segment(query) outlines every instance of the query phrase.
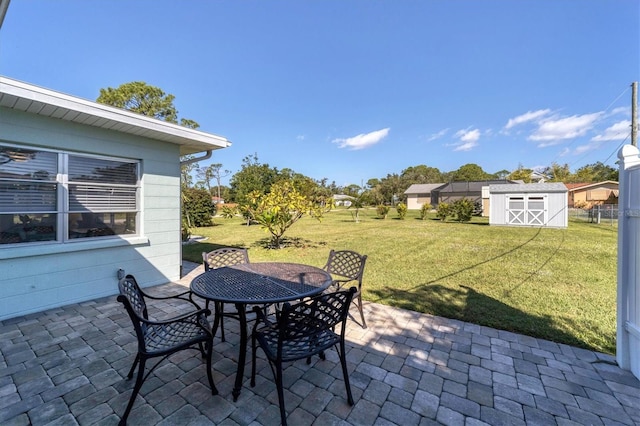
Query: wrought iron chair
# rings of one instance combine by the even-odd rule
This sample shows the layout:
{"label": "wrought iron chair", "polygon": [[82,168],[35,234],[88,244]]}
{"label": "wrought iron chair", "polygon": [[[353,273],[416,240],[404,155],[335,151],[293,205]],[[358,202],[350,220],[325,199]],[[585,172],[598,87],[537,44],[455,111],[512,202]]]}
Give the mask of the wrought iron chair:
{"label": "wrought iron chair", "polygon": [[358,308],[362,322],[361,326],[366,329],[367,327],[363,311],[362,296],[362,283],[365,264],[367,259],[367,255],[361,255],[354,251],[346,250],[338,251],[331,249],[327,262],[323,268],[326,271],[332,276],[333,281],[332,285],[334,290],[338,290],[351,285],[357,285],[357,291],[353,298],[353,302]]}
{"label": "wrought iron chair", "polygon": [[[221,267],[230,266],[238,264],[249,263],[248,252],[246,248],[225,247],[208,252],[203,252],[202,255],[205,272],[212,269],[216,269]],[[237,314],[224,312],[224,303],[215,303],[215,315],[219,318],[221,333],[221,340],[225,342],[224,324],[223,320],[225,316],[228,317],[232,317],[237,319]],[[208,309],[209,303],[207,299],[206,306]]]}
{"label": "wrought iron chair", "polygon": [[[207,317],[211,312],[207,309],[199,309],[198,305],[186,296],[189,292],[185,292],[175,296],[163,297],[154,297],[143,292],[132,275],[127,275],[118,282],[120,294],[117,298],[124,306],[133,324],[138,342],[138,352],[127,377],[131,379],[137,366],[138,368],[137,379],[126,409],[120,421],[120,425],[125,425],[131,409],[143,383],[151,373],[162,361],[175,352],[196,347],[201,351],[203,358],[206,358],[206,365],[209,384],[214,395],[218,393],[217,389],[214,384],[211,370],[213,339]],[[146,299],[159,300],[179,299],[192,303],[197,310],[175,317],[160,321],[149,319]],[[145,375],[145,365],[148,359],[161,357],[152,367]]]}
{"label": "wrought iron chair", "polygon": [[[270,321],[266,313],[259,307],[254,307],[257,316],[252,335],[252,363],[251,386],[255,386],[256,362],[257,345],[262,348],[268,360],[275,379],[279,402],[282,426],[287,424],[286,417],[283,384],[283,363],[306,358],[308,364],[312,355],[319,355],[321,359],[325,359],[324,351],[332,346],[337,349],[343,373],[348,401],[350,405],[354,404],[347,370],[345,344],[346,321],[350,304],[357,289],[353,287],[347,290],[321,294],[294,305],[285,302],[275,323]],[[337,324],[341,324],[340,335],[334,331]]]}

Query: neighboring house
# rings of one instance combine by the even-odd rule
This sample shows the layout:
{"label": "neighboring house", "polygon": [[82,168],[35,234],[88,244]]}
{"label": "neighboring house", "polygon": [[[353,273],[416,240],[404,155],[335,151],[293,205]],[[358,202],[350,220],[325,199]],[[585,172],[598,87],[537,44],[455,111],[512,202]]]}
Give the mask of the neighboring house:
{"label": "neighboring house", "polygon": [[545,183],[548,178],[547,176],[541,173],[536,171],[532,171],[530,175],[530,179],[532,183]]}
{"label": "neighboring house", "polygon": [[424,204],[431,204],[431,206],[435,208],[438,204],[438,200],[433,191],[438,188],[444,185],[443,183],[437,183],[433,184],[411,184],[404,193],[407,197],[407,210],[420,210]]}
{"label": "neighboring house", "polygon": [[213,196],[212,199],[212,203],[217,205],[219,204],[221,205],[225,203],[225,200],[223,198],[215,196]]}
{"label": "neighboring house", "polygon": [[78,98],[0,76],[0,320],[117,293],[117,269],[134,274],[143,287],[180,279],[181,260],[180,209],[180,156],[207,151],[206,158],[215,150],[229,146],[229,142],[224,138]]}
{"label": "neighboring house", "polygon": [[504,180],[491,180],[489,181],[461,181],[451,182],[433,190],[434,195],[438,201],[438,203],[446,202],[447,203],[452,203],[460,199],[468,199],[476,203],[480,203],[482,206],[483,214],[485,217],[488,210],[488,205],[483,200],[483,188],[485,188],[485,195],[486,193],[486,188],[494,184],[514,184],[514,181]]}
{"label": "neighboring house", "polygon": [[618,182],[614,181],[605,181],[596,183],[570,183],[566,184],[568,191],[568,207],[587,208],[587,209],[597,205],[608,204],[618,204],[619,186]]}
{"label": "neighboring house", "polygon": [[489,186],[490,200],[490,208],[489,221],[490,225],[529,226],[538,226],[564,228],[568,227],[567,188],[563,183],[533,183],[531,184],[494,184]]}
{"label": "neighboring house", "polygon": [[349,207],[352,205],[352,201],[355,200],[355,197],[350,196],[342,194],[334,194],[332,197],[334,200],[336,206],[342,206]]}

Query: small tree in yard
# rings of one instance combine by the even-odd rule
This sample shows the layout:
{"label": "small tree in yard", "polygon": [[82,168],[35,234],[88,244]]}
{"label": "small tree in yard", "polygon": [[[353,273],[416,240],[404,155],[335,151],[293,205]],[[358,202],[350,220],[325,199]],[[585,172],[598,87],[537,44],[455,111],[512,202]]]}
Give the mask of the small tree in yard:
{"label": "small tree in yard", "polygon": [[473,214],[475,207],[474,202],[468,199],[463,198],[455,201],[452,206],[452,210],[456,217],[456,221],[461,222],[469,222]]}
{"label": "small tree in yard", "polygon": [[399,219],[404,220],[406,216],[407,212],[407,208],[406,204],[402,203],[398,203],[400,204],[397,204],[396,208],[399,218]]}
{"label": "small tree in yard", "polygon": [[376,211],[379,218],[380,217],[382,219],[386,219],[387,216],[389,211],[389,206],[386,206],[381,204],[376,207]]}
{"label": "small tree in yard", "polygon": [[286,230],[306,214],[309,214],[320,220],[322,216],[322,210],[298,192],[290,181],[280,181],[272,185],[269,193],[265,194],[260,194],[254,193],[250,194],[250,201],[253,205],[252,212],[253,219],[271,234],[271,246],[274,248],[280,248],[282,238]]}
{"label": "small tree in yard", "polygon": [[432,208],[431,204],[427,203],[426,203],[422,205],[420,212],[420,217],[422,220],[426,220],[427,217]]}
{"label": "small tree in yard", "polygon": [[451,205],[448,203],[443,202],[439,203],[436,211],[436,215],[441,221],[445,221],[447,217],[451,214]]}

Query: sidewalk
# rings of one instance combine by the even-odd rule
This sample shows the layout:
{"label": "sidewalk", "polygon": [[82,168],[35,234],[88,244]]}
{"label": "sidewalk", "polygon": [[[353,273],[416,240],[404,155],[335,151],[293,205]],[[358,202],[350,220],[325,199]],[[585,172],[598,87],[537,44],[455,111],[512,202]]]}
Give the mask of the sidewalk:
{"label": "sidewalk", "polygon": [[[464,425],[585,425],[640,425],[640,382],[629,372],[618,369],[612,356],[472,324],[370,303],[364,306],[369,328],[365,330],[350,320],[347,329],[348,361],[355,406],[347,405],[340,366],[335,351],[329,351],[325,362],[315,358],[310,366],[300,360],[285,369],[285,391],[289,425],[426,425],[437,424]],[[113,296],[0,322],[0,425],[116,425],[129,397],[134,382],[124,379],[135,357],[136,345],[130,320]],[[196,350],[173,355],[146,380],[129,418],[130,425],[278,425],[280,420],[273,376],[266,362],[260,362],[256,388],[249,387],[250,360],[245,371],[245,384],[237,403],[231,398],[239,340],[237,321],[225,321],[226,342],[214,341],[214,379],[220,395],[212,396],[208,388],[204,366]],[[182,289],[200,269],[189,263],[184,268],[189,274],[179,282],[148,289],[157,294],[170,294]],[[173,305],[162,306],[166,315],[175,315],[180,309]]]}

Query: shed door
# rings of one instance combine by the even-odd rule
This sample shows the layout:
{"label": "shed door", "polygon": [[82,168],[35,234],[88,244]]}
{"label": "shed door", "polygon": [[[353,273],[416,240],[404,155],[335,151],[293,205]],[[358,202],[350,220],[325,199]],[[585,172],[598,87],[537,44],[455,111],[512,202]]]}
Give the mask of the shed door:
{"label": "shed door", "polygon": [[546,211],[547,197],[544,195],[512,195],[508,197],[506,217],[508,225],[542,226],[546,224]]}

